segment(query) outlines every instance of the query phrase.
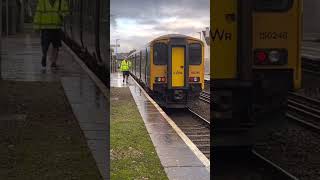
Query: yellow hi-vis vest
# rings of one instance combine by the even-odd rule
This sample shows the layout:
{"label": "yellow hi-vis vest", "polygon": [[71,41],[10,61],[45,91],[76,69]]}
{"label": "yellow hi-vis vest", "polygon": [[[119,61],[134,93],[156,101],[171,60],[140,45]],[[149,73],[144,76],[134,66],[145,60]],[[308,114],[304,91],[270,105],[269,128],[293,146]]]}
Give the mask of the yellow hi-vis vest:
{"label": "yellow hi-vis vest", "polygon": [[121,63],[120,68],[121,71],[129,71],[130,66],[130,62],[127,60],[128,61],[123,60]]}
{"label": "yellow hi-vis vest", "polygon": [[69,14],[69,9],[66,0],[55,0],[54,4],[52,5],[51,6],[50,0],[38,0],[38,2],[36,12],[34,18],[34,28],[37,29],[58,29],[62,27],[63,20],[63,16],[64,17]]}

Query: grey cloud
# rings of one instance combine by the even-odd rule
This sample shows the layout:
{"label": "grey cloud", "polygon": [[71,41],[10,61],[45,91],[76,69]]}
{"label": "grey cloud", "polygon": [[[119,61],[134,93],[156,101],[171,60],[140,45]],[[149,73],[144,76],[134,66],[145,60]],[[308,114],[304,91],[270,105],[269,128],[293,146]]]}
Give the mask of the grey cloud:
{"label": "grey cloud", "polygon": [[177,31],[181,33],[195,32],[197,29],[198,31],[198,29],[191,25],[186,27],[173,27],[166,24],[160,24],[156,26],[152,29],[160,31],[166,31],[168,32],[173,31]]}
{"label": "grey cloud", "polygon": [[142,24],[157,24],[158,22],[158,21],[154,19],[150,19],[146,18],[147,19],[139,19],[138,18],[137,23]]}
{"label": "grey cloud", "polygon": [[210,3],[209,0],[111,0],[111,14],[116,14],[120,18],[127,18],[142,19],[140,18],[149,19],[153,19],[159,17],[171,16],[173,15],[178,17],[182,17],[209,16]]}
{"label": "grey cloud", "polygon": [[110,14],[110,22],[111,26],[116,27],[116,16],[112,14]]}
{"label": "grey cloud", "polygon": [[[186,34],[195,33],[200,30],[191,25],[180,27],[171,26],[175,23],[159,23],[164,19],[172,18],[173,17],[177,19],[186,19],[191,20],[197,22],[202,22],[209,25],[210,13],[210,0],[110,0],[111,22],[111,26],[117,28],[117,19],[122,18],[130,19],[134,20],[139,25],[151,25],[153,28],[149,31],[157,32],[158,36],[170,33],[177,33]],[[152,33],[141,36],[124,36],[120,37],[123,50],[126,49],[125,51],[129,49],[142,47],[147,43],[157,37],[154,37],[155,33],[151,34]]]}

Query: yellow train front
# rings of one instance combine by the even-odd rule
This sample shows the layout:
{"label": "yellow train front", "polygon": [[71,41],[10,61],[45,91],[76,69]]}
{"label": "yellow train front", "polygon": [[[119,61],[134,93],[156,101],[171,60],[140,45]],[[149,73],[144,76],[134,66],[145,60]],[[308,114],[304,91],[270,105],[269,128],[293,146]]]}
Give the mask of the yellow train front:
{"label": "yellow train front", "polygon": [[212,116],[214,124],[214,137],[213,144],[215,148],[218,147],[251,146],[255,142],[263,140],[263,138],[267,138],[266,133],[280,129],[285,127],[286,124],[287,92],[299,89],[301,85],[301,70],[300,47],[302,28],[302,0],[234,0],[222,1],[216,0],[211,2],[211,39],[211,82],[212,86],[211,93],[214,98],[212,105]]}
{"label": "yellow train front", "polygon": [[204,89],[204,53],[203,42],[195,38],[183,35],[175,34],[171,34],[156,38],[145,47],[138,50],[130,54],[128,58],[132,65],[130,70],[131,74],[152,96],[160,106],[168,108],[185,108],[188,102],[199,97],[200,92]]}

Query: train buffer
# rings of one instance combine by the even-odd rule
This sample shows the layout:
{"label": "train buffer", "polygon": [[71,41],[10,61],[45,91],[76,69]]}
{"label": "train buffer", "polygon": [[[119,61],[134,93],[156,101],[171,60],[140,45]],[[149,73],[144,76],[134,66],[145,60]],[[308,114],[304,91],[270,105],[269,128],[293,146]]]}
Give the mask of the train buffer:
{"label": "train buffer", "polygon": [[[210,179],[210,161],[207,159],[203,159],[204,156],[198,155],[199,151],[192,149],[192,142],[187,140],[187,136],[184,137],[182,132],[158,105],[152,99],[130,75],[128,84],[122,82],[123,77],[121,73],[117,72],[111,74],[111,103],[118,100],[122,97],[129,97],[134,99],[134,106],[136,106],[144,123],[144,127],[145,127],[154,147],[157,155],[159,157],[161,164],[164,169],[166,174],[169,179]],[[126,95],[125,91],[120,90],[117,88],[125,88],[129,89]],[[113,97],[113,91],[116,91],[117,97]],[[131,108],[133,107],[129,103],[127,107],[123,109]],[[114,121],[112,117],[110,121]],[[132,95],[128,96],[128,93]]]}
{"label": "train buffer", "polygon": [[[24,175],[16,178],[21,179],[34,175],[32,179],[46,179],[50,176],[58,177],[62,174],[57,169],[67,173],[70,178],[83,179],[107,179],[108,159],[108,153],[109,115],[105,91],[99,88],[92,79],[71,54],[64,45],[60,50],[57,69],[50,69],[49,57],[46,71],[41,70],[41,51],[39,34],[27,33],[2,38],[0,93],[1,100],[0,115],[0,131],[10,138],[10,143],[0,138],[0,145],[6,144],[16,152],[22,152],[21,148],[29,147],[28,158],[22,157],[27,154],[13,154],[13,159],[24,159],[22,163],[16,162],[15,166],[23,172],[12,170],[14,174]],[[26,174],[32,172],[46,172],[35,174]]]}

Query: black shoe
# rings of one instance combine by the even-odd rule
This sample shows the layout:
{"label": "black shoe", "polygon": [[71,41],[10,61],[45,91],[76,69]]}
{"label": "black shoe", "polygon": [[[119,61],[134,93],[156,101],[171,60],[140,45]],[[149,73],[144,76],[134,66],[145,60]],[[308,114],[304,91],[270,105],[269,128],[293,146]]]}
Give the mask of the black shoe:
{"label": "black shoe", "polygon": [[42,66],[42,67],[46,67],[46,58],[43,57],[41,62]]}

